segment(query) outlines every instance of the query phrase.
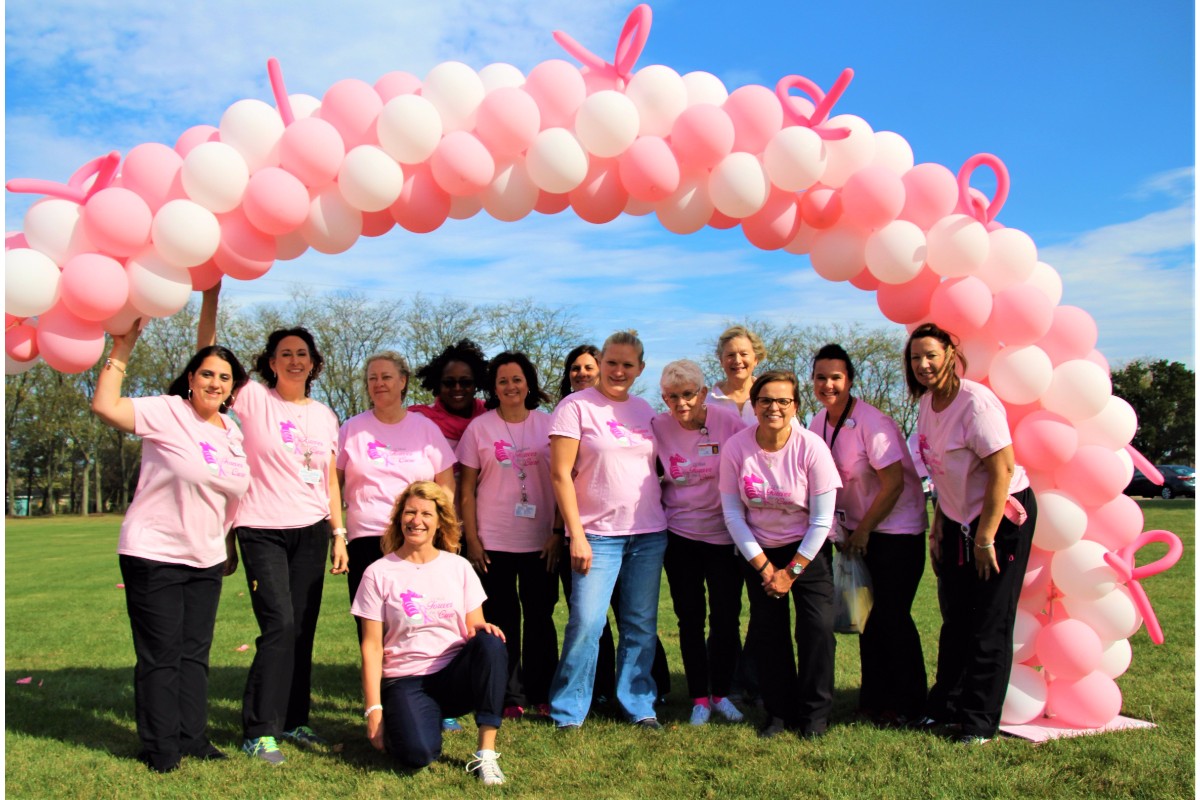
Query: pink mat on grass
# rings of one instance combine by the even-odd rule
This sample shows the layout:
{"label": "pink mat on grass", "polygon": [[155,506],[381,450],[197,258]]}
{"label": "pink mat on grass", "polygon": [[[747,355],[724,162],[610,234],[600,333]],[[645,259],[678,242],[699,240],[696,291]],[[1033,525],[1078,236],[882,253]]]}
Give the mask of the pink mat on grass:
{"label": "pink mat on grass", "polygon": [[1114,720],[1099,728],[1072,728],[1051,719],[1042,719],[1037,722],[1020,725],[1001,725],[999,730],[1010,735],[1026,739],[1038,744],[1054,739],[1096,734],[1124,730],[1151,728],[1157,727],[1152,723],[1118,715]]}

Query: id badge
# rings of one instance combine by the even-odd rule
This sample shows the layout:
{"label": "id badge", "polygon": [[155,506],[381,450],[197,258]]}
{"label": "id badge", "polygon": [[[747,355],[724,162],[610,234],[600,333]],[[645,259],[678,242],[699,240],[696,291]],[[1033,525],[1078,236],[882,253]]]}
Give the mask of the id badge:
{"label": "id badge", "polygon": [[239,444],[235,443],[230,443],[229,448],[231,453],[235,456],[241,458],[245,458],[245,453],[243,449]]}
{"label": "id badge", "polygon": [[314,486],[320,484],[322,477],[322,473],[320,470],[308,468],[301,468],[300,473],[301,479],[306,483]]}
{"label": "id badge", "polygon": [[830,540],[834,542],[844,542],[848,540],[850,533],[846,529],[845,525],[846,521],[846,512],[842,509],[835,509],[835,515],[833,525],[830,534]]}
{"label": "id badge", "polygon": [[536,505],[529,503],[519,502],[515,504],[514,512],[514,516],[518,518],[533,519],[536,517]]}
{"label": "id badge", "polygon": [[698,446],[698,453],[700,457],[715,457],[719,455],[719,444],[714,442],[701,442]]}

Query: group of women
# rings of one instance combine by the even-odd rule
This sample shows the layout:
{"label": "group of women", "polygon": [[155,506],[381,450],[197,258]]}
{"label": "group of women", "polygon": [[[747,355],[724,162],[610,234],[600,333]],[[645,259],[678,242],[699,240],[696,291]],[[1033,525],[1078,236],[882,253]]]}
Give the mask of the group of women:
{"label": "group of women", "polygon": [[[926,506],[911,454],[896,423],[852,394],[855,366],[841,346],[826,345],[812,361],[812,389],[823,407],[805,430],[796,419],[802,385],[791,371],[754,372],[766,353],[754,333],[737,325],[720,336],[716,354],[726,378],[711,388],[694,361],[671,361],[660,375],[663,414],[630,390],[645,368],[643,343],[629,330],[571,352],[564,367],[562,399],[550,414],[536,368],[523,353],[503,352],[488,361],[470,340],[457,342],[415,374],[435,403],[406,407],[410,370],[403,356],[387,350],[367,358],[363,375],[371,408],[339,425],[332,411],[310,396],[324,359],[305,328],[275,330],[254,363],[261,382],[250,380],[232,352],[214,345],[218,287],[205,293],[199,337],[203,346],[164,396],[125,399],[119,390],[139,329],[117,337],[97,383],[92,409],[109,425],[143,437],[143,465],[135,498],[122,525],[119,553],[136,653],[135,701],[142,760],[159,772],[174,770],[182,757],[225,758],[206,738],[207,665],[222,577],[236,571],[239,549],[260,631],[243,702],[244,753],[273,764],[284,760],[280,739],[305,748],[327,744],[309,725],[313,643],[327,557],[333,574],[347,573],[352,611],[359,630],[367,738],[406,767],[421,768],[440,756],[443,732],[474,711],[479,747],[469,767],[487,786],[505,782],[494,743],[502,720],[536,710],[564,731],[582,726],[601,688],[596,671],[611,604],[617,625],[612,698],[630,723],[660,730],[655,705],[665,691],[655,674],[660,576],[665,566],[676,618],[693,725],[744,718],[730,695],[756,685],[767,713],[759,735],[821,736],[831,721],[834,677],[833,550],[863,558],[874,583],[874,608],[862,633],[860,713],[883,725],[941,726],[962,742],[983,742],[996,733],[1011,661],[1012,626],[1037,509],[1023,472],[1015,463],[1003,407],[985,387],[959,377],[964,364],[951,335],[931,324],[914,329],[904,352],[910,394],[919,401],[919,451],[940,492],[929,542],[943,616],[936,681],[928,696],[921,642],[910,611],[924,569]],[[561,576],[570,611],[560,647],[553,617]],[[751,608],[744,648],[739,625],[743,585]]]}

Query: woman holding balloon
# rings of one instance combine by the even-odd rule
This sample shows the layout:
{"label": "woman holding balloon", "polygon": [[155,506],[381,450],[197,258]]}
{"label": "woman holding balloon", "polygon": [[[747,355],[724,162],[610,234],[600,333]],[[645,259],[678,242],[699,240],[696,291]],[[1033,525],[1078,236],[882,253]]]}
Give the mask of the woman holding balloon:
{"label": "woman holding balloon", "polygon": [[952,334],[929,322],[914,329],[905,348],[906,378],[911,397],[919,400],[918,429],[920,454],[939,492],[930,541],[931,560],[938,577],[939,602],[943,615],[935,683],[930,692],[925,725],[944,724],[960,744],[982,744],[997,733],[1012,663],[1014,621],[1036,520],[1036,504],[1024,469],[1015,464],[1005,409],[990,389],[958,375],[966,365]]}

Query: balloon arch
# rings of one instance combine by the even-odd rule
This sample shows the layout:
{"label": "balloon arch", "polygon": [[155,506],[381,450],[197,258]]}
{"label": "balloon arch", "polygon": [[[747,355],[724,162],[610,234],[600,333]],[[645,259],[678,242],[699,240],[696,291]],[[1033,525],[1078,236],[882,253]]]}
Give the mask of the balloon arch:
{"label": "balloon arch", "polygon": [[[278,61],[267,62],[276,106],[251,98],[229,106],[217,127],[200,125],[183,132],[173,148],[153,142],[94,159],[63,184],[24,179],[9,181],[8,191],[46,195],[28,210],[22,231],[6,234],[6,372],[17,373],[40,361],[61,372],[83,372],[102,356],[105,332],[124,332],[137,316],[168,317],[223,276],[249,281],[308,250],[343,253],[361,236],[381,236],[396,225],[420,234],[483,211],[504,222],[571,209],[592,224],[651,212],[673,233],[739,226],[754,247],[808,255],[818,275],[874,292],[887,319],[911,327],[930,319],[961,336],[970,378],[988,383],[1007,408],[1017,459],[1029,470],[1041,510],[1016,623],[1015,662],[1003,722],[1020,725],[1048,715],[1071,727],[1096,728],[1114,720],[1122,705],[1115,679],[1131,664],[1130,638],[1145,621],[1151,640],[1162,643],[1162,633],[1139,579],[1171,567],[1183,549],[1177,537],[1165,531],[1143,532],[1142,510],[1123,492],[1135,464],[1152,477],[1159,473],[1129,446],[1137,425],[1131,406],[1112,395],[1108,364],[1096,349],[1097,325],[1083,309],[1061,305],[1062,282],[1027,234],[997,222],[1010,184],[1003,162],[988,153],[970,158],[956,174],[938,163],[915,164],[910,145],[895,132],[876,132],[857,115],[829,115],[854,75],[846,68],[827,92],[802,75],[784,76],[773,89],[750,84],[729,92],[715,75],[655,65],[633,70],[650,31],[651,8],[640,4],[627,19],[611,64],[560,31],[553,38],[583,65],[547,60],[524,75],[512,65],[438,64],[423,78],[391,71],[373,85],[351,78],[331,85],[322,98],[287,94]],[[980,165],[996,173],[998,191],[990,199],[968,185]],[[1167,543],[1166,557],[1136,568],[1134,551],[1147,542]]]}

